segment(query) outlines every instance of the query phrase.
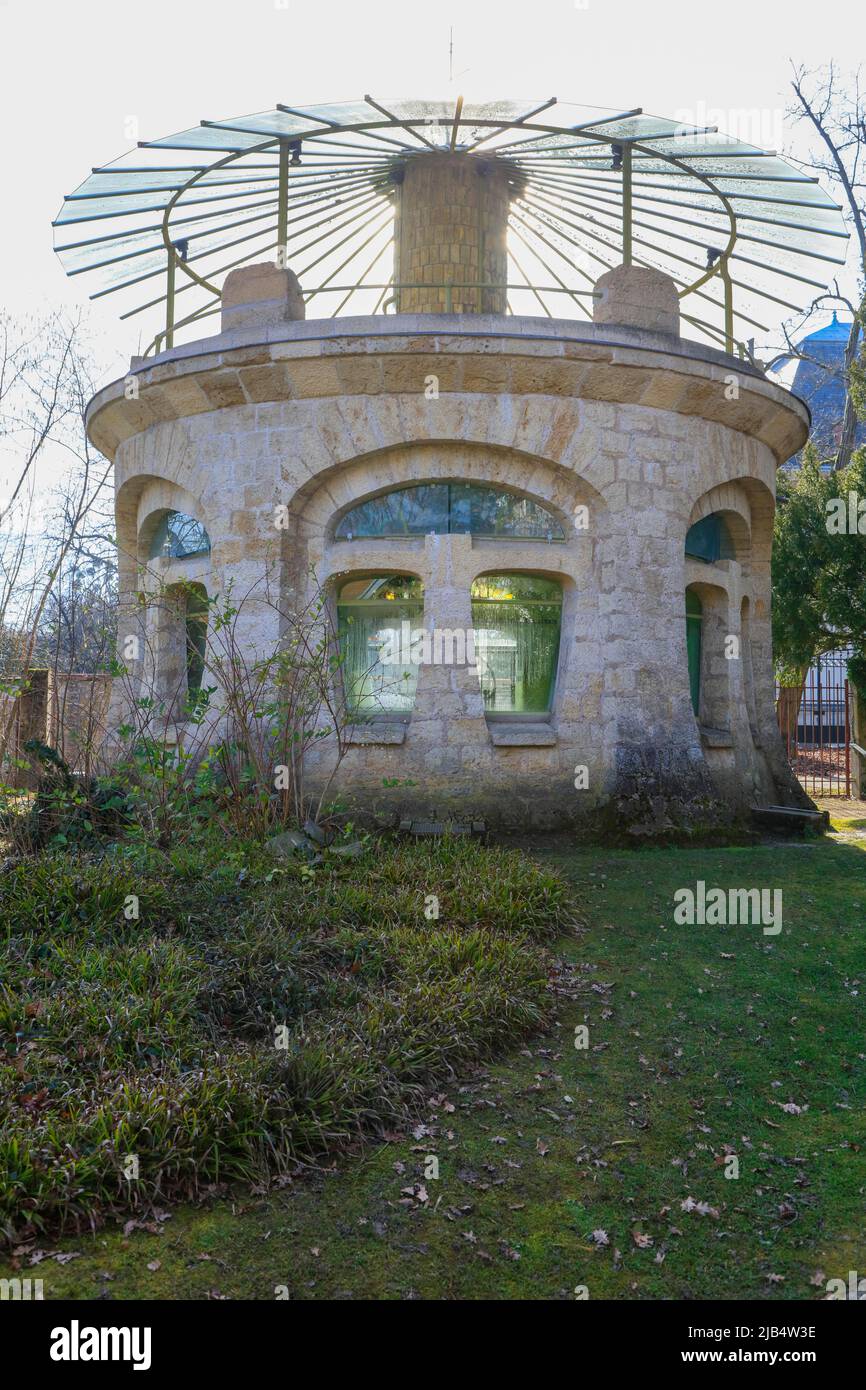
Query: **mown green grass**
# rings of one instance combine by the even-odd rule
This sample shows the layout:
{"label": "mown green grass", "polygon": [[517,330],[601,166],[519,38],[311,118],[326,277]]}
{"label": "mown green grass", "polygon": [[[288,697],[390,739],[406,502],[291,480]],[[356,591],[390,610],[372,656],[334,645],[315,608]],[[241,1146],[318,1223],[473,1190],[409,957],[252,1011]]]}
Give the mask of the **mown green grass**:
{"label": "mown green grass", "polygon": [[[382,1146],[362,1149],[268,1194],[248,1188],[203,1210],[181,1209],[150,1231],[106,1231],[58,1247],[81,1255],[64,1266],[21,1253],[20,1270],[44,1277],[46,1297],[274,1298],[284,1288],[291,1298],[569,1298],[584,1284],[592,1298],[784,1299],[825,1297],[821,1280],[866,1272],[866,1038],[862,1021],[866,968],[866,857],[861,846],[826,841],[732,849],[613,851],[552,845],[537,856],[572,878],[591,918],[587,933],[560,943],[573,977],[560,976],[559,1023],[501,1062],[463,1073],[462,1082],[425,1088],[420,1130],[399,1124]],[[700,880],[724,887],[782,887],[784,919],[781,935],[764,937],[759,927],[675,927],[672,894]],[[574,1049],[574,1027],[589,1024],[590,1049]],[[740,1159],[740,1178],[724,1177],[727,1149]],[[429,1155],[439,1157],[439,1180],[423,1178]],[[688,1197],[718,1214],[682,1210]],[[423,1181],[427,1202],[403,1191]],[[597,1249],[591,1236],[602,1229],[610,1242]]]}
{"label": "mown green grass", "polygon": [[833,831],[857,831],[866,829],[866,819],[862,818],[839,817],[831,814],[830,819],[830,826]]}
{"label": "mown green grass", "polygon": [[[333,1149],[402,1122],[425,1088],[540,1028],[552,1013],[543,943],[569,924],[571,907],[564,883],[511,851],[481,848],[453,840],[437,844],[372,846],[364,859],[307,870],[292,862],[278,867],[255,845],[228,848],[223,841],[179,849],[170,857],[139,847],[118,847],[99,863],[58,855],[23,861],[0,877],[0,1222],[8,1242],[98,1224],[109,1211],[125,1216],[236,1181],[263,1183]],[[424,903],[436,893],[444,921],[427,920]],[[137,1160],[138,1177],[129,1179],[129,1158]]]}

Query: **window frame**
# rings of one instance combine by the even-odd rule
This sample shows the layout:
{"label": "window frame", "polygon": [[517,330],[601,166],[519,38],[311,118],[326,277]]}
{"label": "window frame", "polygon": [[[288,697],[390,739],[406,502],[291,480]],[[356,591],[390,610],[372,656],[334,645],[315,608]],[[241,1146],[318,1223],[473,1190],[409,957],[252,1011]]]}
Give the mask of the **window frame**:
{"label": "window frame", "polygon": [[[714,564],[722,560],[736,558],[736,545],[724,513],[717,510],[697,519],[687,530],[684,543],[684,554],[686,558],[694,559],[706,564]],[[699,538],[699,549],[689,549],[689,539],[695,533]]]}
{"label": "window frame", "polygon": [[[188,560],[210,557],[212,549],[211,539],[206,526],[198,517],[175,508],[164,510],[157,520],[150,538],[147,557],[149,561],[163,561],[169,563],[182,563]],[[204,540],[205,544],[194,550],[186,550],[179,554],[172,553],[166,554],[163,549],[156,549],[158,538],[164,534],[166,539],[170,538],[169,528],[172,518],[181,517],[186,522],[198,527]]]}
{"label": "window frame", "polygon": [[[557,607],[558,619],[554,652],[552,657],[547,708],[543,710],[491,709],[484,704],[484,717],[488,722],[522,724],[550,724],[555,711],[563,649],[562,638],[565,590],[559,579],[536,571],[521,569],[512,571],[500,570],[490,570],[475,576],[470,586],[470,607],[473,631],[476,635],[476,662],[478,658],[477,628],[474,608],[476,603],[499,605],[503,607]],[[536,580],[551,585],[558,595],[558,602],[551,598],[516,599],[476,598],[473,594],[476,585],[490,578],[503,579],[510,581],[522,578]],[[480,692],[484,701],[480,669],[478,675]]]}
{"label": "window frame", "polygon": [[[422,539],[426,534],[454,535],[470,535],[480,540],[561,545],[567,542],[567,530],[553,508],[526,493],[484,481],[451,478],[405,483],[352,504],[337,521],[334,530],[333,540],[340,543],[357,541]],[[352,531],[348,534],[341,534],[350,516],[371,504],[400,494],[419,490],[424,488],[442,488],[446,493],[444,512],[445,526],[441,530],[437,523],[418,530],[364,531]],[[517,534],[478,529],[456,520],[456,499],[452,499],[452,489],[472,489],[531,504],[550,522],[550,531],[547,535]]]}
{"label": "window frame", "polygon": [[687,654],[687,672],[689,684],[690,703],[696,720],[700,721],[701,700],[703,681],[703,635],[704,607],[702,597],[690,585],[685,592],[685,619]]}
{"label": "window frame", "polygon": [[332,581],[332,599],[336,621],[335,631],[339,661],[339,676],[348,722],[355,725],[380,723],[408,724],[414,711],[417,694],[417,676],[412,691],[411,705],[405,709],[375,708],[368,711],[353,704],[350,697],[342,632],[341,611],[347,608],[365,609],[379,608],[391,600],[371,599],[341,600],[341,593],[349,584],[362,581],[372,582],[378,579],[408,582],[418,587],[417,599],[394,600],[395,609],[405,609],[413,604],[418,608],[415,616],[408,619],[414,628],[419,619],[423,621],[425,609],[425,594],[424,583],[420,576],[405,572],[363,570],[336,576]]}
{"label": "window frame", "polygon": [[[203,687],[204,678],[207,668],[207,653],[210,605],[206,588],[202,583],[190,582],[187,589],[183,617],[187,680],[187,702],[192,708]],[[194,666],[200,668],[195,686],[190,683],[191,670]],[[197,641],[193,633],[196,627],[201,630]]]}

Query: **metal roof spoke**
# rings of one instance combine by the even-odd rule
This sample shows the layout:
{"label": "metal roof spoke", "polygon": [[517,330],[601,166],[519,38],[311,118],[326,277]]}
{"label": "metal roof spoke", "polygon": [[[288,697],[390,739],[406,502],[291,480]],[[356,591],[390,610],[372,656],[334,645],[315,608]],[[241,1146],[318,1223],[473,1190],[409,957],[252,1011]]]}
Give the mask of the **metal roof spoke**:
{"label": "metal roof spoke", "polygon": [[[552,300],[563,313],[582,313],[599,265],[607,269],[622,260],[668,272],[683,296],[709,306],[699,315],[682,310],[682,322],[731,346],[731,319],[763,329],[749,313],[758,302],[795,312],[808,307],[827,267],[843,265],[847,232],[842,211],[815,179],[771,152],[704,127],[645,114],[640,106],[621,111],[571,105],[552,97],[535,102],[365,97],[350,102],[300,107],[279,103],[269,110],[193,126],[160,140],[144,141],[116,160],[96,167],[66,198],[54,223],[56,249],[70,276],[93,274],[91,298],[121,293],[166,275],[166,293],[124,310],[123,318],[165,305],[171,324],[155,340],[173,343],[174,298],[197,289],[204,301],[178,321],[191,327],[214,312],[224,274],[286,245],[304,274],[324,265],[327,279],[318,287],[301,286],[305,298],[338,294],[335,316],[350,310],[366,287],[380,312],[398,276],[375,271],[393,244],[394,217],[406,165],[429,155],[477,161],[482,173],[501,163],[510,171],[507,261],[526,284],[505,284],[499,312],[510,309],[506,293],[529,294],[547,317]],[[546,285],[533,284],[527,272],[546,275]],[[339,283],[347,266],[356,283]]]}

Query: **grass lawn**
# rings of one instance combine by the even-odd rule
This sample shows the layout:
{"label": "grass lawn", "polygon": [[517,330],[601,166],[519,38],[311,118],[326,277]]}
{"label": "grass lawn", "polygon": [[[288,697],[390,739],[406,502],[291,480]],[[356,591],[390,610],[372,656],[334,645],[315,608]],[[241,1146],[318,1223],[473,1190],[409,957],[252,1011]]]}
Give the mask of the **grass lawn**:
{"label": "grass lawn", "polygon": [[[824,1280],[866,1270],[866,1033],[862,1021],[866,980],[866,839],[740,848],[613,851],[548,843],[532,853],[574,881],[589,922],[585,931],[559,940],[558,1021],[501,1061],[428,1087],[413,1121],[387,1132],[385,1143],[348,1152],[273,1189],[246,1182],[226,1198],[198,1207],[168,1205],[125,1233],[111,1222],[92,1236],[31,1242],[18,1258],[19,1273],[43,1278],[46,1298],[211,1298],[376,1299],[570,1298],[582,1284],[593,1298],[822,1298]],[[673,893],[702,879],[709,886],[782,888],[785,920],[779,936],[764,936],[759,926],[675,926]],[[574,1048],[575,1027],[588,1024],[589,1048]],[[725,1177],[731,1155],[739,1161],[739,1178]]]}

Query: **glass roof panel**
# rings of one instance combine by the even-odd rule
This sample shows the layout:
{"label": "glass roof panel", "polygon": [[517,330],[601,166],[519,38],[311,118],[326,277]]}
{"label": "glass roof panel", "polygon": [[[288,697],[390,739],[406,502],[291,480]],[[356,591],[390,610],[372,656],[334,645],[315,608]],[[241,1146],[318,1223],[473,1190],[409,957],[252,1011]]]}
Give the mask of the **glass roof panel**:
{"label": "glass roof panel", "polygon": [[201,126],[156,140],[143,142],[143,148],[160,149],[164,148],[227,151],[250,149],[268,138],[266,136],[247,134],[241,131],[230,131]]}
{"label": "glass roof panel", "polygon": [[258,132],[265,136],[269,135],[297,137],[310,130],[317,130],[328,123],[313,118],[278,110],[273,110],[234,118],[226,122],[213,122],[216,126],[224,125],[234,130],[244,130],[254,133]]}
{"label": "glass roof panel", "polygon": [[557,101],[555,105],[543,113],[539,120],[544,125],[565,130],[570,130],[577,126],[594,125],[600,126],[607,121],[619,119],[623,116],[623,108],[588,105],[562,101]]}
{"label": "glass roof panel", "polygon": [[[155,190],[173,191],[184,186],[194,174],[162,171],[155,173],[148,171],[133,174],[122,171],[100,171],[93,172],[68,198],[80,198],[120,192]],[[230,166],[207,171],[198,180],[194,187],[211,186],[222,184],[241,184],[277,177],[277,167],[275,163],[253,173],[249,172],[249,166],[245,165],[241,168]]]}
{"label": "glass roof panel", "polygon": [[[282,104],[302,113],[311,120],[327,124],[334,124],[341,127],[358,126],[382,120],[381,112],[365,100],[336,103],[312,104],[286,102]],[[376,98],[379,103],[391,110],[390,104],[386,98]]]}
{"label": "glass roof panel", "polygon": [[[585,319],[591,286],[602,270],[622,259],[622,147],[631,144],[633,259],[666,270],[684,290],[683,311],[712,342],[723,340],[722,283],[717,279],[690,290],[706,272],[707,250],[725,252],[735,223],[731,272],[735,282],[735,314],[758,323],[790,303],[805,305],[845,255],[846,235],[842,213],[819,184],[778,157],[729,135],[645,112],[531,98],[464,102],[457,118],[457,99],[371,97],[293,108],[292,104],[196,127],[146,143],[93,172],[66,199],[56,220],[58,253],[69,274],[85,273],[92,295],[119,288],[124,318],[163,302],[166,255],[161,220],[170,203],[170,236],[217,290],[227,269],[261,257],[277,243],[277,137],[301,140],[300,163],[290,162],[286,231],[295,256],[304,262],[304,290],[316,313],[378,311],[387,303],[391,181],[406,154],[452,148],[457,158],[499,158],[519,167],[525,183],[513,202],[509,246],[509,306],[514,310]],[[213,294],[195,283],[178,263],[176,296],[183,295],[183,315],[213,309]]]}

